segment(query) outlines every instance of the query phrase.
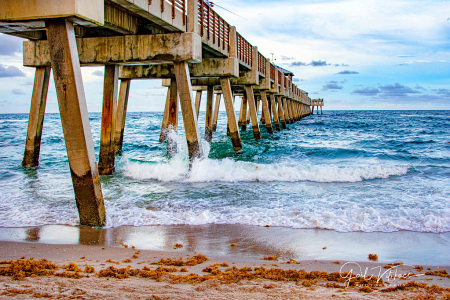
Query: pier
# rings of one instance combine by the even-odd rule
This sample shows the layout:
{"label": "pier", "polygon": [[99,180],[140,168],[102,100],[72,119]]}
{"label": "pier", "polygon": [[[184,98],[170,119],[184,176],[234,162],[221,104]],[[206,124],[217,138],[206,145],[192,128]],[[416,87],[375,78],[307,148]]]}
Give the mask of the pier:
{"label": "pier", "polygon": [[[41,139],[50,73],[53,72],[70,169],[81,225],[102,226],[105,220],[105,210],[99,175],[112,175],[115,169],[115,156],[122,148],[130,87],[133,80],[163,79],[163,86],[167,86],[167,98],[161,127],[160,142],[167,142],[168,154],[176,152],[176,143],[170,140],[168,132],[178,128],[178,113],[181,109],[191,163],[203,156],[201,136],[210,143],[217,128],[220,101],[225,103],[227,118],[227,131],[235,152],[242,149],[240,131],[245,131],[250,123],[255,140],[261,139],[260,122],[270,134],[282,130],[312,113],[315,106],[323,108],[323,99],[311,100],[307,93],[293,83],[294,74],[275,65],[228,23],[205,0],[26,0],[20,1],[0,0],[0,32],[27,39],[23,45],[23,66],[35,68],[35,80],[33,89],[24,157],[22,165],[26,167],[38,167]],[[89,120],[81,71],[82,66],[104,66],[104,84],[99,161],[97,165]],[[207,96],[204,135],[198,125],[200,102],[205,91]],[[234,104],[237,98],[241,100],[239,115],[235,114]]]}
{"label": "pier", "polygon": [[317,114],[319,114],[319,106],[320,108],[320,113],[323,114],[323,109],[324,103],[323,99],[313,99],[315,100],[311,100],[311,112],[313,115],[314,111],[314,107],[318,108],[317,109]]}

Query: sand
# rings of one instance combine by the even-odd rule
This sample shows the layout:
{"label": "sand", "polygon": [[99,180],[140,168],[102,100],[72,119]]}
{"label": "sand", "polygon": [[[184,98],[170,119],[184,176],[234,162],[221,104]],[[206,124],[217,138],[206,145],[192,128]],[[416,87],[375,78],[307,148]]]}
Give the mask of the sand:
{"label": "sand", "polygon": [[[282,282],[265,279],[243,280],[236,283],[223,284],[218,280],[212,279],[196,284],[174,284],[168,275],[163,275],[160,282],[146,278],[132,277],[125,279],[99,278],[96,274],[79,273],[85,278],[76,279],[64,278],[54,276],[30,277],[18,281],[6,276],[0,276],[0,298],[31,299],[40,296],[50,296],[62,299],[222,299],[371,299],[420,299],[422,295],[435,297],[427,299],[441,299],[448,292],[438,293],[431,293],[426,288],[386,293],[376,290],[369,293],[361,292],[359,286],[339,289],[324,287],[329,281],[324,279],[314,280],[314,286],[304,287],[301,282]],[[100,245],[62,245],[26,242],[0,242],[0,260],[15,260],[23,257],[37,259],[45,258],[61,267],[73,261],[83,270],[86,264],[94,267],[97,272],[110,266],[117,268],[127,267],[143,269],[145,266],[152,269],[158,267],[150,263],[169,257],[176,259],[182,256],[184,260],[195,255],[183,247],[177,250],[161,251],[132,249],[132,245],[115,247]],[[194,267],[186,267],[190,273],[205,275],[202,270],[208,266],[225,262],[238,268],[261,266],[268,268],[276,268],[311,271],[339,272],[345,262],[315,261],[303,261],[293,264],[282,264],[283,261],[267,261],[259,259],[250,259],[239,255],[233,258],[219,255],[209,257],[208,261]],[[450,288],[450,277],[420,276],[401,280],[397,278],[385,283],[384,288],[412,281],[425,283],[429,286],[435,284],[445,288]],[[376,276],[380,270],[387,271],[381,268],[385,263],[365,261],[358,263],[362,269],[369,268],[369,274]],[[412,266],[403,265],[395,268],[397,274],[418,273]],[[432,270],[445,270],[450,273],[450,267],[434,266],[424,266],[423,274],[428,268]],[[16,294],[17,290],[27,291],[31,294]],[[358,274],[357,265],[352,264],[353,271]],[[185,275],[189,273],[174,272],[170,274]],[[122,263],[128,259],[132,263]],[[120,263],[107,263],[108,260]],[[139,258],[132,259],[134,254]],[[226,267],[219,267],[221,271]],[[65,270],[59,269],[59,273]]]}
{"label": "sand", "polygon": [[[210,260],[198,265],[185,267],[188,272],[180,272],[181,266],[161,276],[158,281],[138,276],[121,279],[110,277],[100,277],[95,273],[78,272],[83,278],[76,279],[53,276],[27,277],[23,280],[14,280],[9,276],[0,276],[0,299],[29,299],[45,296],[63,299],[335,299],[445,299],[450,292],[450,278],[430,275],[410,276],[430,271],[444,270],[450,274],[450,239],[448,234],[435,234],[408,232],[384,233],[341,233],[324,230],[304,230],[236,225],[205,225],[201,226],[168,226],[124,227],[104,229],[95,229],[84,227],[56,226],[46,226],[31,228],[0,228],[0,260],[37,259],[45,258],[58,266],[57,274],[63,272],[63,266],[73,262],[83,271],[85,265],[94,266],[96,273],[110,267],[155,270],[158,266],[151,263],[168,258],[177,259],[182,257],[184,261],[198,254],[206,255]],[[246,267],[254,268],[263,266],[267,269],[300,270],[344,274],[349,271],[366,278],[374,277],[369,286],[374,290],[368,293],[361,290],[362,285],[346,286],[345,282],[330,281],[325,277],[313,279],[311,287],[304,280],[292,281],[268,280],[272,277],[245,279],[232,283],[225,283],[203,270],[209,266],[223,263],[240,269]],[[411,281],[430,286],[437,285],[447,290],[440,290],[427,288],[409,289],[385,293],[382,289],[407,283]],[[204,276],[209,274],[211,278],[199,283],[175,283],[174,275],[186,276],[191,273]],[[383,268],[387,263],[404,263],[389,270]],[[379,260],[375,262],[367,260],[368,254],[378,254]],[[384,287],[375,287],[374,283],[380,276],[384,281]],[[334,282],[343,288],[330,288],[324,286]],[[275,255],[279,261],[260,260]],[[216,267],[223,273],[228,267]],[[422,266],[421,272],[415,269],[416,264]],[[387,278],[391,274],[396,274],[397,278]],[[297,263],[285,264],[294,259]],[[0,268],[9,266],[3,263]]]}

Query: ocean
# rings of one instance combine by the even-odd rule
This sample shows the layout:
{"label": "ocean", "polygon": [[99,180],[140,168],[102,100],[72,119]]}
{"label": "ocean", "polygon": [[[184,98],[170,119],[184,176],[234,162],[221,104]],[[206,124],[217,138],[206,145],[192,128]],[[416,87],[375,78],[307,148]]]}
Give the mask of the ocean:
{"label": "ocean", "polygon": [[[116,173],[112,176],[101,176],[101,180],[107,215],[106,228],[123,226],[172,225],[236,224],[307,229],[312,228],[327,229],[342,232],[390,232],[406,230],[410,231],[439,233],[450,232],[450,111],[324,111],[324,115],[312,115],[272,135],[267,134],[265,126],[260,124],[263,138],[255,142],[251,129],[241,133],[244,149],[236,154],[226,133],[226,115],[222,111],[219,116],[218,127],[211,144],[203,142],[205,159],[195,162],[190,170],[181,114],[179,132],[171,134],[178,144],[178,151],[172,158],[166,155],[166,145],[158,142],[162,117],[162,113],[127,113],[123,152],[116,157]],[[28,114],[2,114],[0,120],[0,227],[25,227],[57,224],[75,226],[79,223],[59,114],[46,114],[44,124],[39,168],[25,169],[21,167],[26,136]],[[89,117],[98,161],[101,113],[90,113]],[[205,113],[200,112],[199,125],[203,137]]]}

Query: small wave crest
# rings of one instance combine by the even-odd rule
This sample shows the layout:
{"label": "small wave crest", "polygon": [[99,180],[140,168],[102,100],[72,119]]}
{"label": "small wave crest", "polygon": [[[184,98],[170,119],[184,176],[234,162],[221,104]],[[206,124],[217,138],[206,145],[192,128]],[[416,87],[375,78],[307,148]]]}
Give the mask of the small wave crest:
{"label": "small wave crest", "polygon": [[188,161],[176,157],[167,162],[150,163],[126,161],[121,168],[123,175],[138,180],[146,180],[151,179],[166,182],[212,182],[216,181],[221,182],[293,182],[302,181],[321,182],[325,183],[330,182],[358,182],[367,180],[388,178],[392,176],[399,176],[406,175],[411,167],[403,165],[371,165],[359,166],[314,165],[309,162],[287,161],[276,162],[271,164],[262,164],[251,162],[238,161],[228,158],[219,160],[215,160],[206,158],[196,162],[195,161],[190,171]]}
{"label": "small wave crest", "polygon": [[203,142],[204,159],[194,162],[190,170],[187,158],[186,142],[173,132],[169,136],[177,142],[179,150],[177,154],[167,161],[151,162],[137,162],[124,158],[120,169],[125,176],[138,180],[146,180],[151,179],[166,182],[212,182],[216,181],[223,182],[273,182],[277,181],[284,182],[310,181],[315,182],[358,182],[366,180],[389,178],[391,176],[401,176],[407,174],[411,167],[404,165],[394,165],[372,164],[349,166],[327,165],[316,165],[306,160],[299,161],[295,160],[287,160],[274,162],[269,164],[241,161],[229,158],[217,160],[207,158],[210,148],[208,143]]}

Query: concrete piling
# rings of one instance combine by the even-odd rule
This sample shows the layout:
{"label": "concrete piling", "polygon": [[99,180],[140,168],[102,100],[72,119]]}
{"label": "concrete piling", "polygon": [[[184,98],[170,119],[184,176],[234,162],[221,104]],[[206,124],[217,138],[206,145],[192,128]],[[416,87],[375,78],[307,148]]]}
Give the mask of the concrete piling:
{"label": "concrete piling", "polygon": [[75,195],[81,225],[96,226],[102,226],[105,220],[105,211],[102,192],[95,155],[85,96],[78,55],[74,26],[70,21],[62,19],[46,21],[47,35],[50,47],[50,53],[62,124],[68,156]]}
{"label": "concrete piling", "polygon": [[[169,91],[170,91],[169,99],[168,128],[167,127],[168,132],[173,131],[177,131],[178,121],[178,94],[177,81],[174,79],[172,79]],[[177,146],[176,141],[174,141],[168,134],[167,139],[167,154],[174,155],[177,151]]]}
{"label": "concrete piling", "polygon": [[213,85],[209,85],[207,88],[207,101],[206,108],[205,129],[205,140],[210,143],[212,140],[212,121],[213,107],[214,87]]}
{"label": "concrete piling", "polygon": [[167,93],[165,107],[163,115],[159,142],[163,142],[166,141],[168,130],[169,115],[170,105],[170,85],[167,90]]}
{"label": "concrete piling", "polygon": [[247,107],[248,103],[246,95],[244,94],[242,97],[241,107],[239,119],[239,123],[238,123],[241,128],[241,131],[246,131],[247,119]]}
{"label": "concrete piling", "polygon": [[275,125],[275,129],[278,131],[282,130],[281,129],[278,115],[276,102],[275,101],[275,95],[271,93],[272,94],[269,94],[272,111],[274,123]]}
{"label": "concrete piling", "polygon": [[233,94],[232,92],[229,78],[221,78],[220,80],[225,104],[228,121],[228,125],[233,146],[234,151],[240,151],[242,148],[242,143],[236,119],[233,102]]}
{"label": "concrete piling", "polygon": [[105,65],[104,82],[103,106],[102,111],[101,136],[100,147],[99,162],[98,167],[100,175],[112,175],[115,170],[115,140],[117,100],[118,90],[118,65]]}
{"label": "concrete piling", "polygon": [[200,159],[203,155],[197,121],[197,116],[193,106],[191,81],[187,62],[174,62],[174,67],[180,101],[186,136],[188,147],[190,161],[191,163],[197,159]]}
{"label": "concrete piling", "polygon": [[273,130],[271,120],[269,111],[268,106],[267,95],[265,91],[261,91],[261,95],[262,109],[264,114],[265,122],[266,127],[269,134],[273,134]]}
{"label": "concrete piling", "polygon": [[283,106],[283,101],[281,96],[277,96],[278,108],[278,114],[280,118],[281,126],[282,129],[287,129],[286,120],[286,115]]}
{"label": "concrete piling", "polygon": [[49,83],[49,79],[51,70],[50,67],[37,67],[36,70],[29,117],[26,143],[22,165],[25,167],[37,167],[39,164],[39,159],[41,140],[44,118]]}
{"label": "concrete piling", "polygon": [[261,139],[261,134],[260,132],[258,119],[255,101],[254,100],[255,98],[253,93],[253,89],[251,85],[247,85],[245,86],[246,96],[248,100],[249,98],[248,104],[249,102],[249,109],[251,121],[252,123],[253,133],[255,140],[257,140]]}
{"label": "concrete piling", "polygon": [[129,94],[131,84],[131,80],[127,79],[122,79],[120,85],[119,96],[117,109],[116,116],[116,120],[115,143],[115,152],[116,154],[122,151],[124,134],[125,125],[127,110]]}
{"label": "concrete piling", "polygon": [[218,120],[219,110],[221,99],[221,94],[219,93],[217,94],[216,95],[216,99],[214,109],[213,121],[212,126],[212,130],[214,133],[217,129],[217,124]]}
{"label": "concrete piling", "polygon": [[196,96],[195,103],[196,119],[198,120],[200,108],[202,95],[202,91],[197,91]]}

